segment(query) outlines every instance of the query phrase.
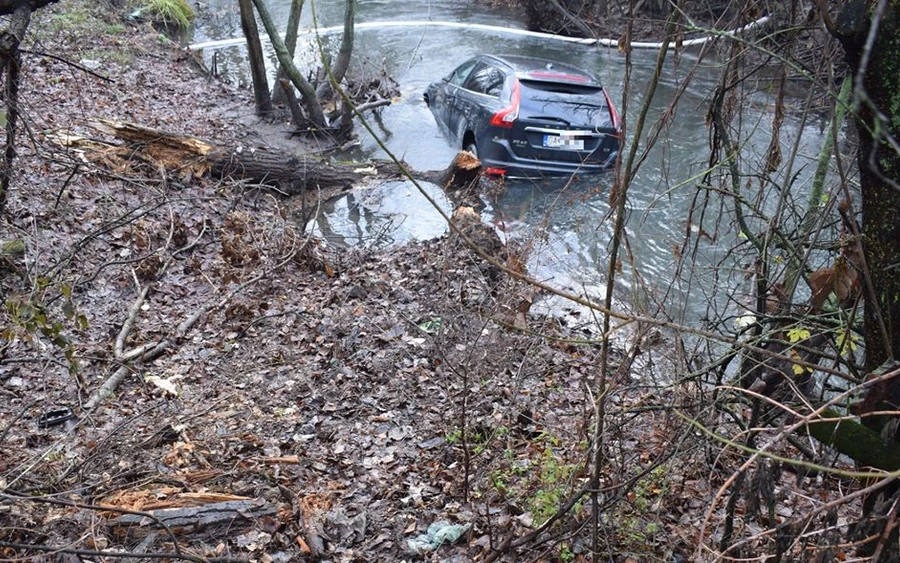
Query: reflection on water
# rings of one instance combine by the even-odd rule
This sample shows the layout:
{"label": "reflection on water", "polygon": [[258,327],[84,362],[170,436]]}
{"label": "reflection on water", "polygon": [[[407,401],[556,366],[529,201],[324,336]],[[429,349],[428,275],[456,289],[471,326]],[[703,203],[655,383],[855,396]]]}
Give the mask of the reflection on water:
{"label": "reflection on water", "polygon": [[[382,248],[403,244],[415,240],[426,240],[440,236],[448,230],[445,221],[417,188],[410,183],[402,181],[389,181],[375,187],[356,190],[327,204],[312,225],[313,232],[334,244],[368,248]],[[435,201],[445,213],[450,213],[452,207],[440,187],[427,183],[420,183],[420,187]]]}

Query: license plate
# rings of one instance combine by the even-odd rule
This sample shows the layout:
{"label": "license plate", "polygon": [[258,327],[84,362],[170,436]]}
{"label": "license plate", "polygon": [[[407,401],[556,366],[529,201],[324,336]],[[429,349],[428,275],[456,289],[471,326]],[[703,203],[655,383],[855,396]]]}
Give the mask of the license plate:
{"label": "license plate", "polygon": [[556,148],[567,150],[584,150],[584,140],[575,138],[570,136],[560,135],[545,134],[543,138],[543,147]]}

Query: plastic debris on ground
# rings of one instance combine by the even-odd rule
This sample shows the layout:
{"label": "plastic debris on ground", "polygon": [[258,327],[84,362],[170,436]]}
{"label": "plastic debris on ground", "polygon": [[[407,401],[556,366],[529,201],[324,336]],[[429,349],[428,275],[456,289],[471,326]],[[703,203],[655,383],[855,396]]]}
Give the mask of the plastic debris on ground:
{"label": "plastic debris on ground", "polygon": [[416,554],[421,554],[433,551],[437,549],[442,545],[455,543],[471,528],[471,524],[453,524],[443,521],[438,521],[429,526],[426,533],[409,540],[408,545],[410,551]]}

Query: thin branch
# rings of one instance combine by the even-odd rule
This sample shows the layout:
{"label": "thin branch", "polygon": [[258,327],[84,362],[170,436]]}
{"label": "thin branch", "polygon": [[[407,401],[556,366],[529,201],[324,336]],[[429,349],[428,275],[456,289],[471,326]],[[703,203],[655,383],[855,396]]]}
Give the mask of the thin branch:
{"label": "thin branch", "polygon": [[207,558],[185,554],[173,553],[143,553],[120,551],[83,549],[60,546],[51,546],[27,544],[12,542],[0,541],[0,547],[29,551],[37,551],[61,554],[67,554],[88,557],[129,558],[162,560],[171,559],[187,561],[198,563],[247,563],[248,559],[244,558],[221,557]]}
{"label": "thin branch", "polygon": [[36,401],[32,401],[22,408],[18,414],[12,419],[4,430],[0,434],[0,445],[4,442],[8,433],[16,423],[19,420],[38,402]]}
{"label": "thin branch", "polygon": [[98,73],[80,64],[61,56],[41,51],[34,51],[26,49],[20,49],[20,52],[27,54],[43,57],[56,60],[83,72],[91,75],[101,80],[114,84],[116,83],[116,81],[104,75]]}

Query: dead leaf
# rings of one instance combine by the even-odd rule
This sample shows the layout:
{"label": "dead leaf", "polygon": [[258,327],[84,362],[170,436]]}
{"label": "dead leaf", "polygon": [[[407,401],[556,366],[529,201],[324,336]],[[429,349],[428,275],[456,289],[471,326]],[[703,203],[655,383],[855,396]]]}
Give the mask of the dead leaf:
{"label": "dead leaf", "polygon": [[299,464],[300,460],[299,456],[295,455],[289,455],[291,456],[270,457],[266,458],[262,458],[262,462],[265,464],[271,465],[283,463],[284,464]]}
{"label": "dead leaf", "polygon": [[832,268],[822,268],[812,273],[809,277],[808,284],[811,290],[810,305],[811,313],[819,312],[832,291],[834,276],[834,272]]}

